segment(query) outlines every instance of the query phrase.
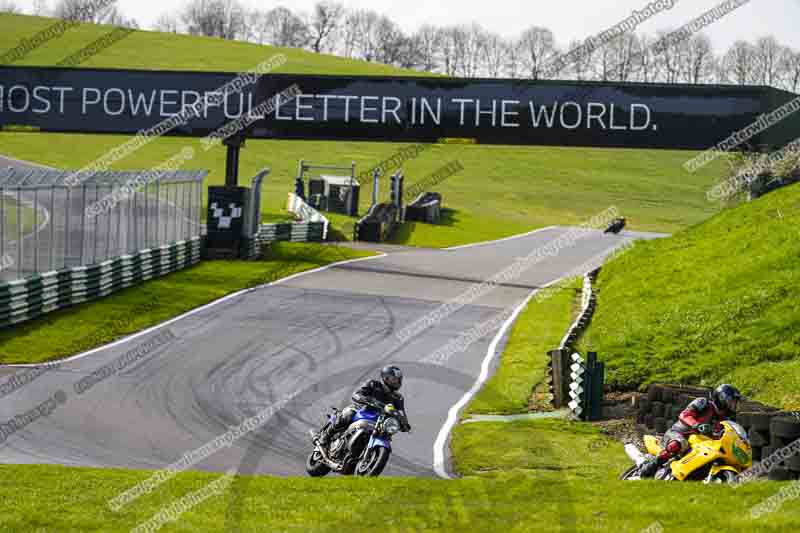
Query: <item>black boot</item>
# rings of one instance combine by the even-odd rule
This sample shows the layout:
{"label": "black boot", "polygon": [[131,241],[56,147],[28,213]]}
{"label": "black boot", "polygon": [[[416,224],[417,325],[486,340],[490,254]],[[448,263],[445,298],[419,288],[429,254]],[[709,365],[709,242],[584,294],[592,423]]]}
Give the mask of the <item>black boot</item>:
{"label": "black boot", "polygon": [[333,425],[329,423],[324,426],[320,432],[317,441],[319,445],[323,446],[327,446],[332,438],[336,433],[335,429]]}
{"label": "black boot", "polygon": [[655,457],[642,464],[639,473],[641,478],[653,478],[659,469],[663,466],[664,462],[660,457]]}

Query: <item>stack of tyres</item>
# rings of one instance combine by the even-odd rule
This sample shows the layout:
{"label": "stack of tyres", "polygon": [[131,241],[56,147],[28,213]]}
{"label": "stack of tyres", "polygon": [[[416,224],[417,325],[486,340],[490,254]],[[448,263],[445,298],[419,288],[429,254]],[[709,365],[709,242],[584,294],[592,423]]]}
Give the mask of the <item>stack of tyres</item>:
{"label": "stack of tyres", "polygon": [[753,446],[754,460],[761,461],[770,458],[771,467],[768,473],[769,480],[783,481],[800,479],[800,417],[796,414],[777,412],[743,412],[738,416],[737,420],[746,430]]}
{"label": "stack of tyres", "polygon": [[699,397],[708,397],[710,390],[706,389],[682,386],[653,384],[649,386],[647,396],[639,399],[639,410],[637,418],[637,423],[652,431],[663,433],[671,427],[677,420],[681,412],[690,402]]}

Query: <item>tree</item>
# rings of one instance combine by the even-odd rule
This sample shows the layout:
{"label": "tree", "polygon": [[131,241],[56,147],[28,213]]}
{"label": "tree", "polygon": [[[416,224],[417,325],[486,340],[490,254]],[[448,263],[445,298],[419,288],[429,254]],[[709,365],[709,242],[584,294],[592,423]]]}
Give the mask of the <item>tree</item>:
{"label": "tree", "polygon": [[32,14],[38,16],[44,16],[49,13],[49,9],[47,0],[34,0],[32,6]]}
{"label": "tree", "polygon": [[611,67],[608,71],[606,78],[611,80],[622,81],[629,81],[631,78],[636,67],[635,60],[640,52],[639,47],[639,41],[635,34],[631,33],[625,33],[607,43],[603,48],[607,49]]}
{"label": "tree", "polygon": [[456,74],[462,77],[476,77],[479,70],[485,31],[477,24],[473,24],[469,26],[460,26],[451,28],[449,33],[452,49],[452,60],[454,63],[454,70]]}
{"label": "tree", "polygon": [[163,13],[165,14],[160,15],[153,27],[154,30],[167,33],[179,34],[179,23],[176,16],[168,13]]}
{"label": "tree", "polygon": [[[354,39],[354,56],[369,62],[380,61],[379,27],[381,24],[381,16],[375,12],[370,10],[360,10],[353,13],[348,23],[353,25]],[[380,31],[386,32],[386,28]]]}
{"label": "tree", "polygon": [[116,26],[134,29],[139,29],[139,26],[135,19],[124,16],[120,10],[116,6],[112,6],[109,11],[105,14],[103,23]]}
{"label": "tree", "polygon": [[697,34],[690,39],[684,48],[684,52],[681,56],[683,75],[686,82],[697,84],[707,82],[713,78],[715,67],[715,59],[711,42],[709,38],[703,34]]}
{"label": "tree", "polygon": [[115,5],[111,4],[104,8],[100,9],[96,9],[97,2],[90,0],[59,0],[55,7],[54,12],[55,16],[64,20],[80,22],[95,23],[104,23],[109,15],[116,11]]}
{"label": "tree", "polygon": [[789,48],[785,48],[782,55],[781,62],[781,69],[784,75],[784,86],[791,91],[796,93],[800,88],[800,52],[796,52]]}
{"label": "tree", "polygon": [[491,77],[496,78],[500,77],[505,67],[508,55],[508,43],[499,35],[492,33],[484,35],[481,51],[482,59],[482,71]]}
{"label": "tree", "polygon": [[182,20],[186,27],[189,34],[221,38],[230,40],[245,36],[246,30],[245,9],[235,0],[191,0],[189,4],[185,7],[181,15]]}
{"label": "tree", "polygon": [[609,44],[611,43],[606,43],[595,50],[593,65],[594,78],[600,81],[610,81],[616,73],[616,67],[615,60],[616,56],[615,52]]}
{"label": "tree", "polygon": [[318,53],[326,49],[332,37],[338,28],[344,13],[344,8],[341,4],[329,1],[323,1],[315,4],[313,12],[308,25],[312,50]]}
{"label": "tree", "polygon": [[[587,53],[577,53],[569,56],[573,59],[566,66],[563,73],[565,77],[581,81],[590,79],[592,76],[592,64],[596,50],[588,50]],[[571,53],[583,45],[583,41],[574,40],[569,43],[568,49]]]}
{"label": "tree", "polygon": [[507,43],[507,55],[505,63],[505,71],[508,77],[512,79],[518,79],[522,77],[522,72],[523,68],[522,61],[523,52],[521,44],[519,40],[512,40]]}
{"label": "tree", "polygon": [[449,76],[456,76],[457,72],[458,64],[456,45],[458,38],[457,34],[458,32],[457,28],[451,27],[442,29],[441,55],[442,61],[442,67],[443,73]]}
{"label": "tree", "polygon": [[10,0],[0,0],[0,13],[19,14],[23,11],[14,3]]}
{"label": "tree", "polygon": [[649,83],[657,80],[660,74],[660,63],[656,54],[653,49],[653,45],[658,41],[647,34],[642,34],[639,38],[638,48],[639,52],[635,59],[634,66],[636,77],[638,80]]}
{"label": "tree", "polygon": [[726,81],[742,85],[756,83],[758,78],[758,61],[757,52],[751,44],[742,40],[737,40],[725,54],[722,59],[720,67],[721,76]]}
{"label": "tree", "polygon": [[341,43],[342,47],[341,51],[341,55],[348,58],[352,58],[356,56],[359,37],[359,33],[358,29],[359,25],[359,11],[346,13],[344,23],[341,32]]}
{"label": "tree", "polygon": [[683,59],[686,53],[686,40],[680,40],[676,41],[668,37],[673,33],[671,29],[657,32],[657,41],[659,50],[654,57],[661,80],[667,83],[677,83],[681,80],[682,66],[686,63]]}
{"label": "tree", "polygon": [[757,68],[757,75],[760,83],[764,85],[773,86],[777,85],[780,76],[782,47],[775,38],[770,36],[761,38],[756,42],[755,49]]}
{"label": "tree", "polygon": [[541,79],[546,73],[547,66],[556,55],[555,41],[553,33],[549,29],[535,26],[524,31],[521,36],[520,41],[520,46],[522,54],[522,63],[530,78],[534,80]]}
{"label": "tree", "polygon": [[437,72],[439,69],[439,57],[442,45],[443,38],[441,30],[431,25],[424,25],[412,36],[413,45],[417,53],[419,66],[423,71],[432,72]]}
{"label": "tree", "polygon": [[284,7],[277,7],[266,13],[257,13],[251,16],[252,23],[250,24],[249,35],[251,39],[260,44],[269,44],[282,47],[301,48],[308,44],[310,37],[307,26],[301,17]]}
{"label": "tree", "polygon": [[380,16],[374,28],[375,61],[386,64],[398,64],[402,58],[403,52],[406,46],[406,37],[398,25],[385,16]]}

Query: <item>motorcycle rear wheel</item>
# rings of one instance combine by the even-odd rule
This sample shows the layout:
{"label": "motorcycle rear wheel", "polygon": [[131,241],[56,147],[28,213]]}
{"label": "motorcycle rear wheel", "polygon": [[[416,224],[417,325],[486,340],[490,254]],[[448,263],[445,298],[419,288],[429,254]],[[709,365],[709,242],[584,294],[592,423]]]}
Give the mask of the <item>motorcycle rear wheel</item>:
{"label": "motorcycle rear wheel", "polygon": [[388,462],[391,451],[381,446],[376,446],[366,452],[365,456],[358,462],[355,471],[355,476],[366,477],[376,477],[380,475]]}
{"label": "motorcycle rear wheel", "polygon": [[332,469],[324,463],[320,452],[315,448],[308,457],[306,465],[307,473],[312,477],[322,477],[328,474]]}
{"label": "motorcycle rear wheel", "polygon": [[714,476],[710,481],[712,483],[716,483],[731,484],[736,482],[739,476],[735,473],[729,470],[723,470]]}

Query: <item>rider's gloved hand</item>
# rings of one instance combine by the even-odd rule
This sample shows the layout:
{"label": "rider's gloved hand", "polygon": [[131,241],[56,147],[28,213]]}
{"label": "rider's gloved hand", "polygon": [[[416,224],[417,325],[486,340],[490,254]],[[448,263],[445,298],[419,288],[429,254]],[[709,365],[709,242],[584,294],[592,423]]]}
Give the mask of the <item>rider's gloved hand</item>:
{"label": "rider's gloved hand", "polygon": [[697,427],[698,432],[703,435],[710,436],[712,433],[712,428],[711,424],[699,424]]}

